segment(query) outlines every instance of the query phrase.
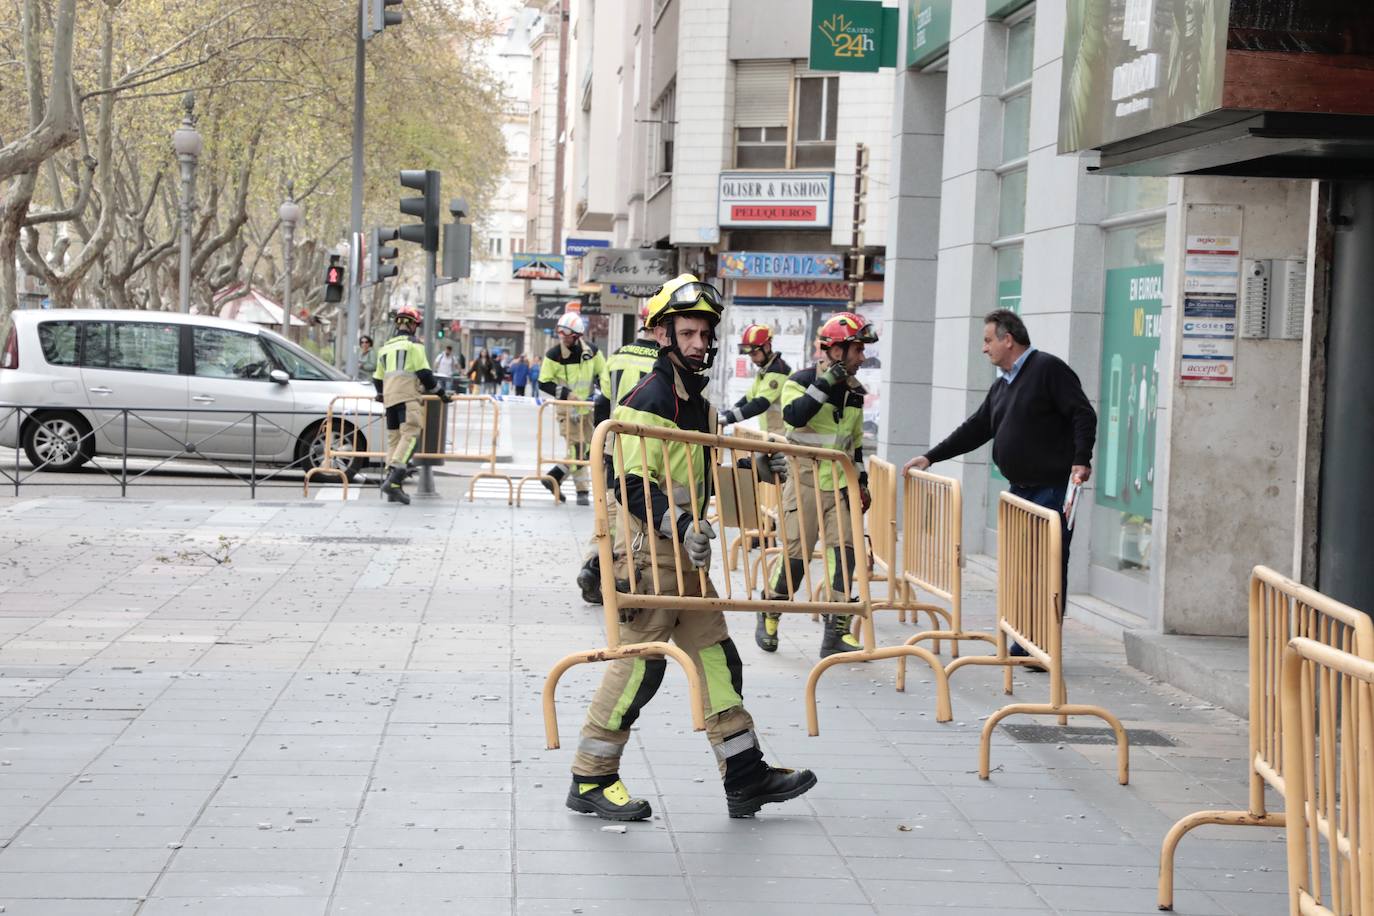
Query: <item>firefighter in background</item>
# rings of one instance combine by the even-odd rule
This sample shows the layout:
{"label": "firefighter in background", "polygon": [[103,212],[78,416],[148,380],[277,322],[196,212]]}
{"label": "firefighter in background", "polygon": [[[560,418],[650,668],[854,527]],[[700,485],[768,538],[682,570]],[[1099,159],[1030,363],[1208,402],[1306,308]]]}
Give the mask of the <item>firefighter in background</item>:
{"label": "firefighter in background", "polygon": [[[877,332],[863,317],[844,311],[828,319],[819,330],[817,340],[820,358],[816,366],[794,373],[785,383],[780,400],[789,442],[851,453],[859,473],[861,507],[867,512],[870,500],[863,463],[862,436],[864,389],[854,376],[865,357],[864,346],[877,343]],[[856,601],[846,588],[853,585],[856,554],[849,524],[849,494],[841,466],[831,460],[816,464],[801,462],[801,475],[789,475],[783,486],[782,501],[785,557],[780,555],[771,572],[764,598],[790,601],[789,580],[793,591],[804,588],[805,572],[817,540],[824,530],[826,574],[834,593]],[[820,658],[864,648],[851,633],[852,614],[825,616]],[[780,613],[759,613],[754,636],[759,647],[769,652],[777,650]],[[816,517],[819,490],[820,518]]]}
{"label": "firefighter in background", "polygon": [[412,307],[404,306],[397,310],[394,320],[395,334],[378,350],[373,380],[379,399],[384,404],[388,434],[386,472],[381,489],[389,502],[410,503],[410,497],[402,490],[408,464],[418,444],[422,431],[424,412],[421,398],[426,394],[438,394],[446,403],[451,397],[440,389],[431,369],[424,347],[414,336],[421,314]]}
{"label": "firefighter in background", "polygon": [[[605,361],[606,369],[600,383],[600,390],[593,404],[594,423],[598,424],[610,417],[614,407],[619,405],[645,375],[651,372],[659,351],[658,343],[647,326],[648,304],[647,298],[639,309],[639,330],[636,340],[621,347]],[[594,534],[587,555],[576,581],[584,601],[591,604],[602,604],[599,557]],[[614,473],[612,460],[614,439],[607,436],[605,465],[607,482],[607,509],[610,528],[614,532],[618,523],[617,503],[611,492]]]}
{"label": "firefighter in background", "polygon": [[[654,588],[650,564],[656,562],[663,594],[716,597],[714,586],[694,572],[709,568],[714,531],[706,520],[710,455],[702,445],[669,442],[622,435],[616,471],[625,487],[626,503],[620,507],[629,527],[630,544],[616,534],[614,551],[618,575],[628,562],[635,562],[638,588],[647,592]],[[701,680],[706,728],[724,783],[728,814],[732,817],[751,817],[765,804],[795,798],[817,784],[813,773],[769,767],[764,761],[751,718],[742,701],[742,662],[720,611],[657,609],[626,610],[620,632],[625,643],[672,640],[692,658]],[[648,322],[661,348],[653,369],[612,412],[616,420],[662,429],[710,432],[715,415],[703,393],[715,352],[714,333],[724,306],[716,289],[685,273],[666,284],[650,300]],[[651,817],[649,802],[632,797],[619,776],[620,760],[633,723],[661,685],[667,662],[662,656],[611,660],[590,706],[572,768],[572,783],[565,803],[573,810],[612,820],[631,821]],[[678,569],[683,570],[684,592],[678,592]]]}
{"label": "firefighter in background", "polygon": [[784,433],[784,425],[779,402],[782,389],[792,371],[780,354],[774,352],[772,344],[773,336],[770,328],[760,324],[750,324],[742,333],[739,353],[749,356],[755,368],[754,380],[747,392],[731,409],[721,412],[718,423],[723,426],[758,416],[760,428],[766,433]]}
{"label": "firefighter in background", "polygon": [[[558,343],[547,351],[541,365],[538,385],[541,391],[558,400],[591,401],[594,388],[605,376],[605,359],[598,349],[584,339],[587,331],[585,319],[576,311],[568,311],[559,319],[556,329]],[[588,460],[593,428],[591,407],[556,408],[559,430],[565,441],[568,459],[584,462]],[[561,464],[552,467],[543,483],[559,502],[563,501],[561,483],[565,477],[572,476],[579,505],[589,505],[589,472],[586,463],[571,468]]]}

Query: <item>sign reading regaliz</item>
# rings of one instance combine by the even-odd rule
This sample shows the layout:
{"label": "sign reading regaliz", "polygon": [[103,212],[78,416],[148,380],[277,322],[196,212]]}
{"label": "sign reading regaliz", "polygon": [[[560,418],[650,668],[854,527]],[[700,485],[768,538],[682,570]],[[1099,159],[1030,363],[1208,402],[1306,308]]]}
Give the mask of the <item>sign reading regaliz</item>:
{"label": "sign reading regaliz", "polygon": [[877,72],[881,66],[894,66],[897,40],[896,9],[885,9],[879,0],[812,0],[811,38],[809,66],[811,70]]}

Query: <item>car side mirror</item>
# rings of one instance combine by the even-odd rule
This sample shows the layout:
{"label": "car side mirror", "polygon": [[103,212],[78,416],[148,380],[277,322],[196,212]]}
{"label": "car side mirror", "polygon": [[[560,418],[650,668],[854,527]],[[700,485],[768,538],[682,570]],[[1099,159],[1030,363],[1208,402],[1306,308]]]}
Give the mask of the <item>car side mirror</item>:
{"label": "car side mirror", "polygon": [[281,385],[285,385],[290,381],[290,377],[288,373],[279,369],[274,369],[269,373],[269,377],[272,382]]}

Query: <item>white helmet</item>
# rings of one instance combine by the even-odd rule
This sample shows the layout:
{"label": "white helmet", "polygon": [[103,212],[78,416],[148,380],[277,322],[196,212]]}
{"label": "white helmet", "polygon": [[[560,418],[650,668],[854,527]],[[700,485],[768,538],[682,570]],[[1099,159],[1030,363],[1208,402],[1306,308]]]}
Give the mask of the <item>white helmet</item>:
{"label": "white helmet", "polygon": [[581,336],[585,336],[587,329],[585,319],[577,312],[569,311],[564,313],[557,323],[557,331]]}

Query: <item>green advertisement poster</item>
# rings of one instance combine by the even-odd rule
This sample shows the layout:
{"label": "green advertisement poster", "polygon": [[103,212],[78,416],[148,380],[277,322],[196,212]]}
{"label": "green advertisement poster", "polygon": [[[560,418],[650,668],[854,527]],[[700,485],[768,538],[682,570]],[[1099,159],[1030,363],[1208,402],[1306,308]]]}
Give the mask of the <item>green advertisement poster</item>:
{"label": "green advertisement poster", "polygon": [[1096,504],[1147,519],[1152,515],[1163,279],[1163,265],[1154,265],[1106,270],[1098,436],[1095,466]]}
{"label": "green advertisement poster", "polygon": [[949,49],[950,33],[951,0],[909,0],[909,16],[906,59],[904,64],[908,67],[917,67],[927,65]]}
{"label": "green advertisement poster", "polygon": [[885,9],[879,0],[813,0],[812,6],[809,68],[814,70],[835,71],[877,72],[881,66],[894,66],[898,33],[896,26],[896,8]]}

